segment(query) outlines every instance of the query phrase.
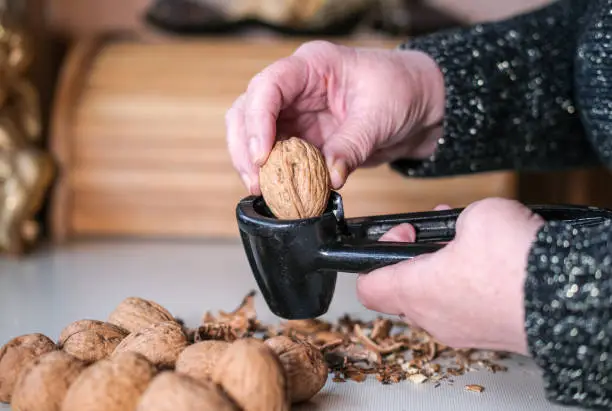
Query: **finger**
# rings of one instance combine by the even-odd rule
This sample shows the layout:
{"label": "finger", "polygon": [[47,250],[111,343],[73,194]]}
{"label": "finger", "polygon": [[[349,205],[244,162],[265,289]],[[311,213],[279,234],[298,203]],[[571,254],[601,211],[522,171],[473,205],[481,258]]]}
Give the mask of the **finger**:
{"label": "finger", "polygon": [[449,210],[452,208],[448,205],[444,204],[440,205],[439,205],[434,208],[434,211],[440,211]]}
{"label": "finger", "polygon": [[349,174],[363,164],[372,152],[376,140],[376,136],[372,129],[371,122],[367,122],[363,117],[355,116],[350,116],[340,127],[340,128],[327,139],[322,148],[322,152],[326,159],[330,171],[331,177],[332,187],[337,190],[344,185]]}
{"label": "finger", "polygon": [[240,175],[244,184],[251,194],[258,195],[257,172],[248,154],[245,135],[244,110],[245,95],[243,93],[235,102],[226,114],[227,146],[233,166]]}
{"label": "finger", "polygon": [[308,80],[308,72],[306,63],[300,57],[290,56],[274,63],[266,68],[251,80],[247,88],[245,106],[245,125],[247,132],[249,154],[253,164],[260,166],[265,162],[276,138],[276,122],[282,109],[293,103],[306,88]]}
{"label": "finger", "polygon": [[416,231],[414,227],[410,224],[404,223],[405,224],[400,224],[392,228],[380,237],[379,241],[398,242],[414,242],[416,239]]}
{"label": "finger", "polygon": [[440,251],[430,254],[422,255],[412,259],[384,267],[359,276],[357,280],[357,296],[359,300],[366,308],[382,313],[393,315],[405,314],[407,305],[414,301],[410,296],[418,296],[422,294],[420,290],[424,289],[426,279],[433,273],[439,257]]}

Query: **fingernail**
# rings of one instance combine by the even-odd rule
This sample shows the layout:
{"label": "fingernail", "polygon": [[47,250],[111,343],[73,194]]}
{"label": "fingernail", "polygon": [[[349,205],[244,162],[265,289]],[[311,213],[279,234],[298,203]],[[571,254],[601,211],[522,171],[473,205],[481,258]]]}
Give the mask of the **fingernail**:
{"label": "fingernail", "polygon": [[341,188],[345,183],[347,171],[347,168],[344,162],[340,160],[336,160],[330,168],[330,176],[332,187],[337,190]]}
{"label": "fingernail", "polygon": [[259,142],[256,137],[252,136],[251,136],[249,140],[249,151],[251,158],[251,159],[254,164],[259,166],[260,159],[261,155],[260,150],[260,146]]}

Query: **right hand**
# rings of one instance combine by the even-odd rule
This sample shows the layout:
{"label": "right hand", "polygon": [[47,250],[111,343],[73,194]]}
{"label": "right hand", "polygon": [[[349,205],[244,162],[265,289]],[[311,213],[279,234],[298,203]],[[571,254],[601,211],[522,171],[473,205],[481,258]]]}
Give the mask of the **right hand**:
{"label": "right hand", "polygon": [[304,43],[290,56],[274,62],[251,80],[245,93],[236,100],[226,116],[228,146],[234,167],[240,174],[251,194],[260,195],[258,169],[266,161],[277,136],[295,136],[305,139],[320,149],[325,157],[330,172],[333,189],[340,189],[344,184],[349,174],[359,167],[374,166],[401,158],[425,158],[434,152],[441,127],[444,108],[444,87],[442,75],[432,58],[418,51],[352,48],[321,41]]}

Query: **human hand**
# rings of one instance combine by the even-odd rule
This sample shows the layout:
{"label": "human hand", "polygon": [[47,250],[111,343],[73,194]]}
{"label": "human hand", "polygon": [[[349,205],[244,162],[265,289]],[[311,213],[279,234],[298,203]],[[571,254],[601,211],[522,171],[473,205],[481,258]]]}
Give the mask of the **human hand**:
{"label": "human hand", "polygon": [[[524,321],[523,291],[528,253],[538,231],[545,220],[518,202],[496,198],[490,198],[472,204],[463,211],[457,221],[455,238],[441,250],[360,275],[357,286],[358,298],[367,308],[389,314],[402,316],[410,323],[427,331],[439,341],[454,348],[486,349],[528,354]],[[385,241],[413,242],[415,238],[414,228],[406,223],[389,230],[380,240]]]}
{"label": "human hand", "polygon": [[275,62],[267,67],[250,81],[246,92],[237,99],[226,115],[227,141],[233,165],[252,194],[260,194],[258,169],[266,160],[277,137],[298,136],[317,146],[325,156],[334,190],[341,188],[352,171],[361,166],[373,166],[402,157],[425,158],[434,151],[443,116],[444,104],[444,88],[442,76],[433,60],[425,54],[415,51],[385,50],[353,48],[320,41],[304,43],[290,56]]}

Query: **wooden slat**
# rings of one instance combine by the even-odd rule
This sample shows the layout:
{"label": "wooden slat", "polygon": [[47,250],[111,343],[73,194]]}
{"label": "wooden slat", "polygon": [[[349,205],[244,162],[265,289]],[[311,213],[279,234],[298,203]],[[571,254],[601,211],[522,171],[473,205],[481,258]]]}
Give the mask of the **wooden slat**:
{"label": "wooden slat", "polygon": [[[252,41],[226,39],[147,43],[136,41],[108,41],[89,53],[81,47],[80,56],[69,61],[81,64],[77,82],[66,75],[59,86],[63,96],[55,118],[54,148],[61,149],[62,181],[63,208],[56,207],[54,228],[68,236],[99,234],[192,236],[236,236],[235,205],[247,193],[231,164],[225,140],[225,113],[238,95],[243,92],[250,78],[270,63],[291,53],[302,41]],[[485,196],[515,196],[514,175],[507,173],[495,173],[466,177],[424,180],[405,178],[385,166],[357,171],[341,191],[348,217],[414,211],[432,208],[441,202],[461,207]],[[361,44],[391,48],[398,44],[395,40],[376,41]],[[72,66],[66,73],[78,71]]]}

